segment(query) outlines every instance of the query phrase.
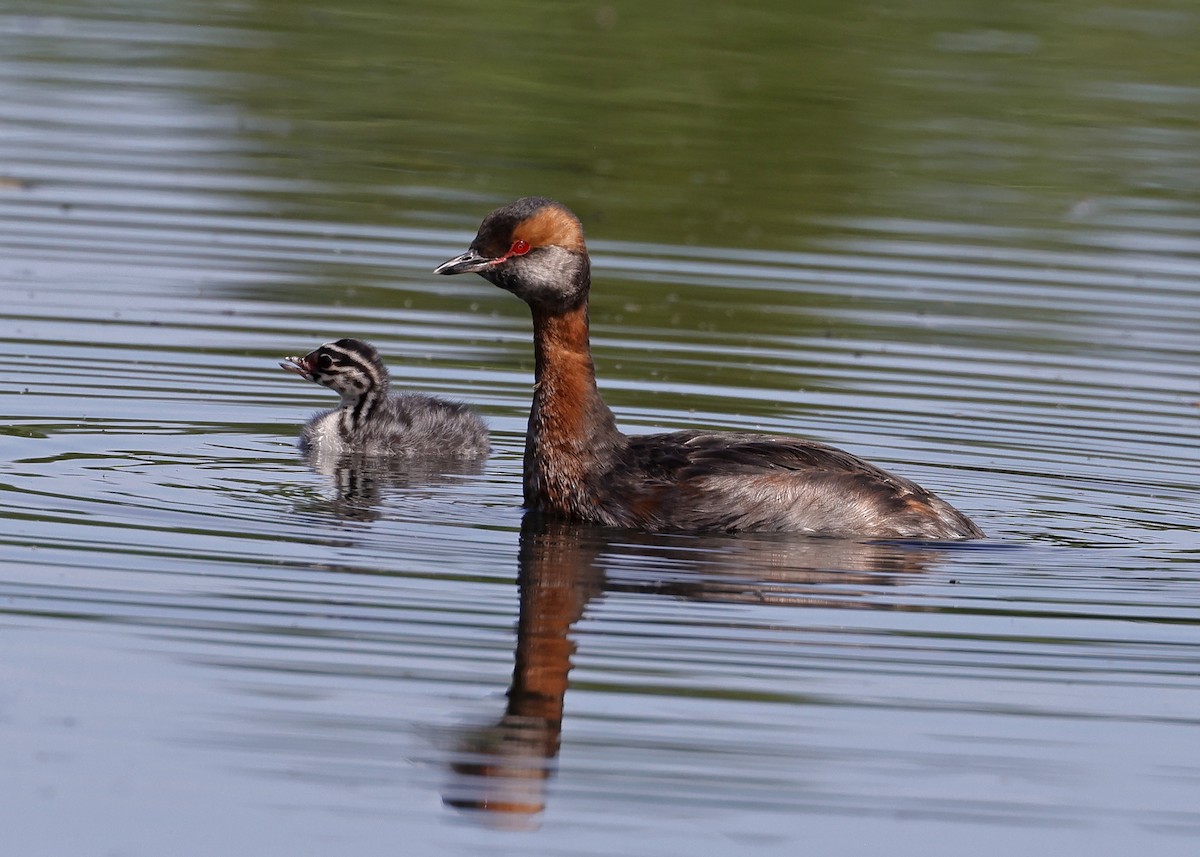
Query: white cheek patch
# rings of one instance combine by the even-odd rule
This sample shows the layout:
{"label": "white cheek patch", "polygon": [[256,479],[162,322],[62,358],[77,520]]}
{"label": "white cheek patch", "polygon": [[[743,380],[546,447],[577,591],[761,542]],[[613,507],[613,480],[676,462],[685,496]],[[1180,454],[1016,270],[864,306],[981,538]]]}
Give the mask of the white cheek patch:
{"label": "white cheek patch", "polygon": [[559,246],[543,247],[532,259],[521,259],[519,273],[527,295],[532,298],[543,299],[554,297],[564,298],[567,284],[571,283],[579,264],[577,255]]}

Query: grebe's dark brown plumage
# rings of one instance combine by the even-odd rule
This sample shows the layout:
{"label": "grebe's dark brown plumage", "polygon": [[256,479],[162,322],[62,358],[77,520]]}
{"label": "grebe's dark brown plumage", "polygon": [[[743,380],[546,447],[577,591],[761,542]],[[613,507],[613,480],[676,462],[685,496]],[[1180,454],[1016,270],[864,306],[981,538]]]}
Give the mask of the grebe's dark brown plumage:
{"label": "grebe's dark brown plumage", "polygon": [[340,393],[340,406],[314,415],[303,428],[299,443],[301,450],[327,459],[347,454],[440,458],[478,458],[489,452],[488,430],[480,417],[465,405],[419,394],[389,394],[389,375],[375,347],[356,339],[343,339],[325,344],[303,357],[290,357],[279,363],[283,368]]}
{"label": "grebe's dark brown plumage", "polygon": [[525,452],[524,489],[526,506],[567,519],[657,531],[784,531],[861,538],[963,539],[983,536],[973,522],[931,492],[838,449],[806,440],[744,433],[688,431],[627,437],[621,433],[597,389],[589,342],[588,305],[590,265],[580,222],[565,206],[544,198],[530,197],[495,210],[485,218],[467,252],[438,266],[436,274],[476,273],[523,299],[532,310],[535,348],[535,385]]}

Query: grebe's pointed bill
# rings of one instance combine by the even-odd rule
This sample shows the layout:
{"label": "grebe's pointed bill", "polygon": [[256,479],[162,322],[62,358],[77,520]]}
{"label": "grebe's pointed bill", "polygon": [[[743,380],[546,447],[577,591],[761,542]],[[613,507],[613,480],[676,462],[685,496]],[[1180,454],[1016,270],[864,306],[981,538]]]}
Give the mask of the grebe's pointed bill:
{"label": "grebe's pointed bill", "polygon": [[307,357],[288,357],[279,362],[280,367],[284,369],[299,375],[307,380],[313,380],[312,372],[308,362]]}
{"label": "grebe's pointed bill", "polygon": [[495,261],[480,254],[472,248],[465,252],[441,264],[434,269],[434,274],[448,275],[477,272],[484,270],[490,266]]}

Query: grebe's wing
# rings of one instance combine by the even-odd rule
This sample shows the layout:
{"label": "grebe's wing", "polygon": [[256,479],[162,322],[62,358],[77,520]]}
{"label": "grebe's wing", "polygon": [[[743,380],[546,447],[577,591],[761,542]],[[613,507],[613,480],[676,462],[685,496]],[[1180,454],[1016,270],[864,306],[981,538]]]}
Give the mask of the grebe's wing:
{"label": "grebe's wing", "polygon": [[626,472],[641,474],[639,478],[613,488],[631,491],[637,496],[631,503],[641,517],[639,525],[655,529],[788,531],[881,538],[963,538],[983,535],[972,522],[928,490],[835,447],[795,438],[733,433],[684,432],[630,437]]}

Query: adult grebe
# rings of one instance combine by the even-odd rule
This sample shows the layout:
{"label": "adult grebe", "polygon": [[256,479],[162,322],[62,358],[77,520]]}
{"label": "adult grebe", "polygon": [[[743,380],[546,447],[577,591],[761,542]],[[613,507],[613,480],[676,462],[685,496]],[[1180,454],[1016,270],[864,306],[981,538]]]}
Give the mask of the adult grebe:
{"label": "adult grebe", "polygon": [[787,531],[816,535],[867,538],[963,539],[984,535],[971,520],[931,492],[841,450],[807,440],[747,433],[690,431],[634,436],[623,435],[597,389],[589,342],[588,304],[590,263],[579,219],[563,205],[546,198],[528,197],[497,209],[486,216],[468,250],[434,269],[439,274],[475,273],[524,300],[532,310],[535,352],[535,382],[524,460],[525,506],[568,519],[655,531]]}

